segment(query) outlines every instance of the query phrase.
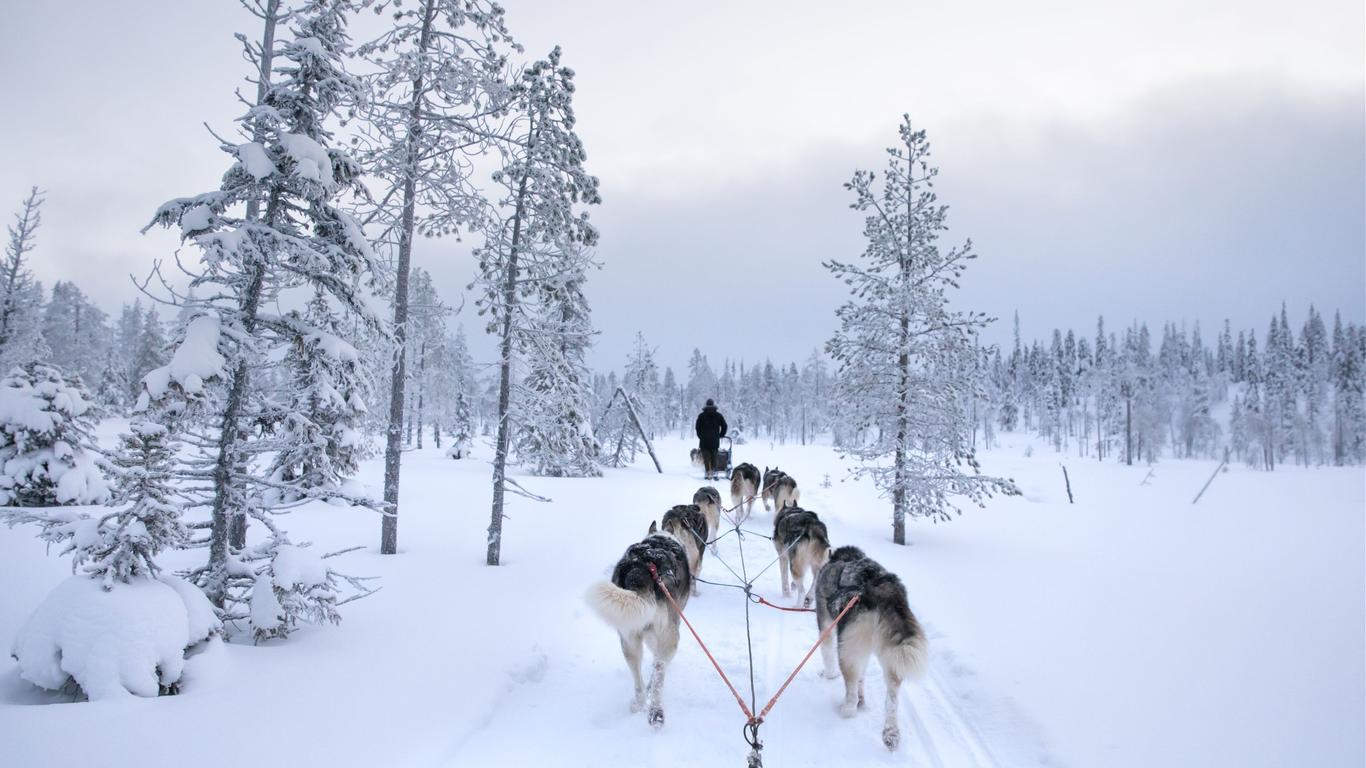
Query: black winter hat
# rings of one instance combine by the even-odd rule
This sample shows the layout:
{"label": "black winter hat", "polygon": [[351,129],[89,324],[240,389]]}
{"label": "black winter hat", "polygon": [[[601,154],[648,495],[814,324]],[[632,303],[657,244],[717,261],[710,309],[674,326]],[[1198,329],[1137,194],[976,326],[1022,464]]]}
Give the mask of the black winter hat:
{"label": "black winter hat", "polygon": [[706,400],[705,406],[708,407],[714,407],[715,405],[714,400],[710,398]]}

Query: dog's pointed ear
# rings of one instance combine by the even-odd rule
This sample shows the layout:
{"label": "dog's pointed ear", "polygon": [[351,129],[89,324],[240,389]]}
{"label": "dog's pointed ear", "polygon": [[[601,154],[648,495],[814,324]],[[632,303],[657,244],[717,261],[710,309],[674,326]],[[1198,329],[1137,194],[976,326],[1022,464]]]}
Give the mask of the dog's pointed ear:
{"label": "dog's pointed ear", "polygon": [[652,520],[648,530],[648,534],[656,534],[658,529],[656,521]]}

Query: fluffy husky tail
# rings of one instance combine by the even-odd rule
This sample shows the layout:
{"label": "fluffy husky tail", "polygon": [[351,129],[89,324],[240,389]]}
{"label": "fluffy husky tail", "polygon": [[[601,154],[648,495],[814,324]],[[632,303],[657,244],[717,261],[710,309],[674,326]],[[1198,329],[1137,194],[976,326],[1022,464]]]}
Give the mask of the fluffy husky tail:
{"label": "fluffy husky tail", "polygon": [[585,596],[585,600],[604,621],[620,632],[630,632],[642,629],[652,620],[655,610],[655,603],[644,595],[617,586],[608,581],[601,581],[591,586]]}
{"label": "fluffy husky tail", "polygon": [[929,656],[927,639],[922,629],[917,626],[915,632],[896,645],[886,650],[880,659],[881,663],[885,665],[902,680],[923,677],[927,669]]}

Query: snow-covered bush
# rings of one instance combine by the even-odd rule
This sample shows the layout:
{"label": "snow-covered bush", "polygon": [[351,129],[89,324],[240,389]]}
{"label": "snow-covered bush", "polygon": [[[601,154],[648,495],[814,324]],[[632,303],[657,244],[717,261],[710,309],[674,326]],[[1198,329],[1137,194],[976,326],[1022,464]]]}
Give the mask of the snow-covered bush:
{"label": "snow-covered bush", "polygon": [[213,635],[220,625],[211,605],[200,590],[175,577],[136,577],[109,590],[97,579],[73,575],[52,590],[21,629],[10,651],[18,663],[21,677],[41,687],[58,691],[72,682],[93,701],[129,694],[148,696],[175,691],[183,670],[186,650]]}
{"label": "snow-covered bush", "polygon": [[63,553],[72,555],[73,576],[51,591],[16,637],[12,651],[24,678],[42,687],[58,690],[72,681],[93,700],[128,692],[149,697],[175,688],[183,666],[185,651],[217,631],[221,622],[202,591],[178,578],[162,575],[154,559],[159,552],[188,543],[188,533],[182,522],[182,508],[171,482],[177,447],[163,426],[147,421],[135,421],[110,461],[115,474],[117,510],[94,514],[75,508],[14,510],[3,515],[10,524],[29,523],[41,526],[41,539],[67,545]]}
{"label": "snow-covered bush", "polygon": [[345,581],[361,595],[368,594],[370,590],[361,585],[361,579],[336,573],[325,563],[329,555],[320,555],[307,548],[274,540],[256,550],[255,555],[266,560],[266,564],[256,570],[254,584],[250,594],[249,615],[255,641],[278,637],[285,637],[301,623],[339,623],[341,619],[336,606],[351,599],[343,597],[340,582]]}
{"label": "snow-covered bush", "polygon": [[29,363],[11,371],[0,383],[0,505],[33,507],[101,503],[109,497],[109,490],[90,433],[97,410],[79,378],[65,376],[56,367],[39,363]]}

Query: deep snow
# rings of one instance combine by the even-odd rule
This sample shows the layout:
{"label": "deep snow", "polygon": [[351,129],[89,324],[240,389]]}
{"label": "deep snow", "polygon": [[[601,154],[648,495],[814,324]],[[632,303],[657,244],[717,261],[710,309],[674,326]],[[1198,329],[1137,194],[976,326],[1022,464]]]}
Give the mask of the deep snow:
{"label": "deep snow", "polygon": [[[888,504],[862,483],[843,481],[843,466],[828,447],[738,445],[737,460],[780,465],[800,480],[803,505],[822,514],[835,544],[856,543],[902,577],[931,638],[931,671],[924,681],[904,687],[902,750],[890,754],[880,745],[881,681],[874,670],[868,679],[869,709],[850,721],[837,716],[843,683],[818,678],[819,657],[805,668],[763,725],[766,765],[1350,766],[1364,764],[1366,609],[1363,469],[1281,469],[1269,474],[1236,467],[1218,477],[1197,506],[1190,502],[1214,467],[1208,462],[1166,461],[1149,470],[1061,456],[1008,435],[1004,446],[984,454],[985,469],[1020,481],[1025,497],[994,500],[948,524],[912,524],[906,549],[889,543]],[[664,690],[667,725],[657,732],[628,710],[631,684],[614,635],[582,602],[582,594],[670,505],[687,501],[701,482],[682,441],[661,440],[662,476],[648,461],[589,480],[518,479],[554,503],[514,499],[505,528],[503,567],[483,567],[489,468],[483,460],[451,461],[435,449],[406,453],[399,557],[377,555],[378,520],[369,512],[318,504],[286,519],[292,538],[329,549],[365,542],[372,548],[339,558],[348,572],[382,576],[380,593],[344,607],[342,626],[304,629],[285,641],[217,646],[188,660],[179,697],[70,704],[21,680],[12,662],[0,672],[0,737],[8,764],[236,765],[261,759],[322,765],[743,765],[742,717],[695,643],[685,634]],[[0,531],[0,638],[7,641],[69,568],[24,529]],[[756,689],[761,707],[816,638],[814,618],[756,606],[752,610]],[[687,612],[730,675],[748,695],[742,598],[735,591],[704,585]],[[744,544],[747,567],[762,567],[774,557],[769,542],[751,536]],[[771,568],[758,584],[765,597],[779,601],[778,574]],[[1066,461],[1078,503],[1068,505],[1058,460]],[[709,554],[702,575],[723,581],[727,571]],[[737,540],[723,539],[721,557],[738,566]],[[766,532],[772,517],[760,513],[747,527]],[[381,464],[370,461],[366,480],[376,484]]]}

